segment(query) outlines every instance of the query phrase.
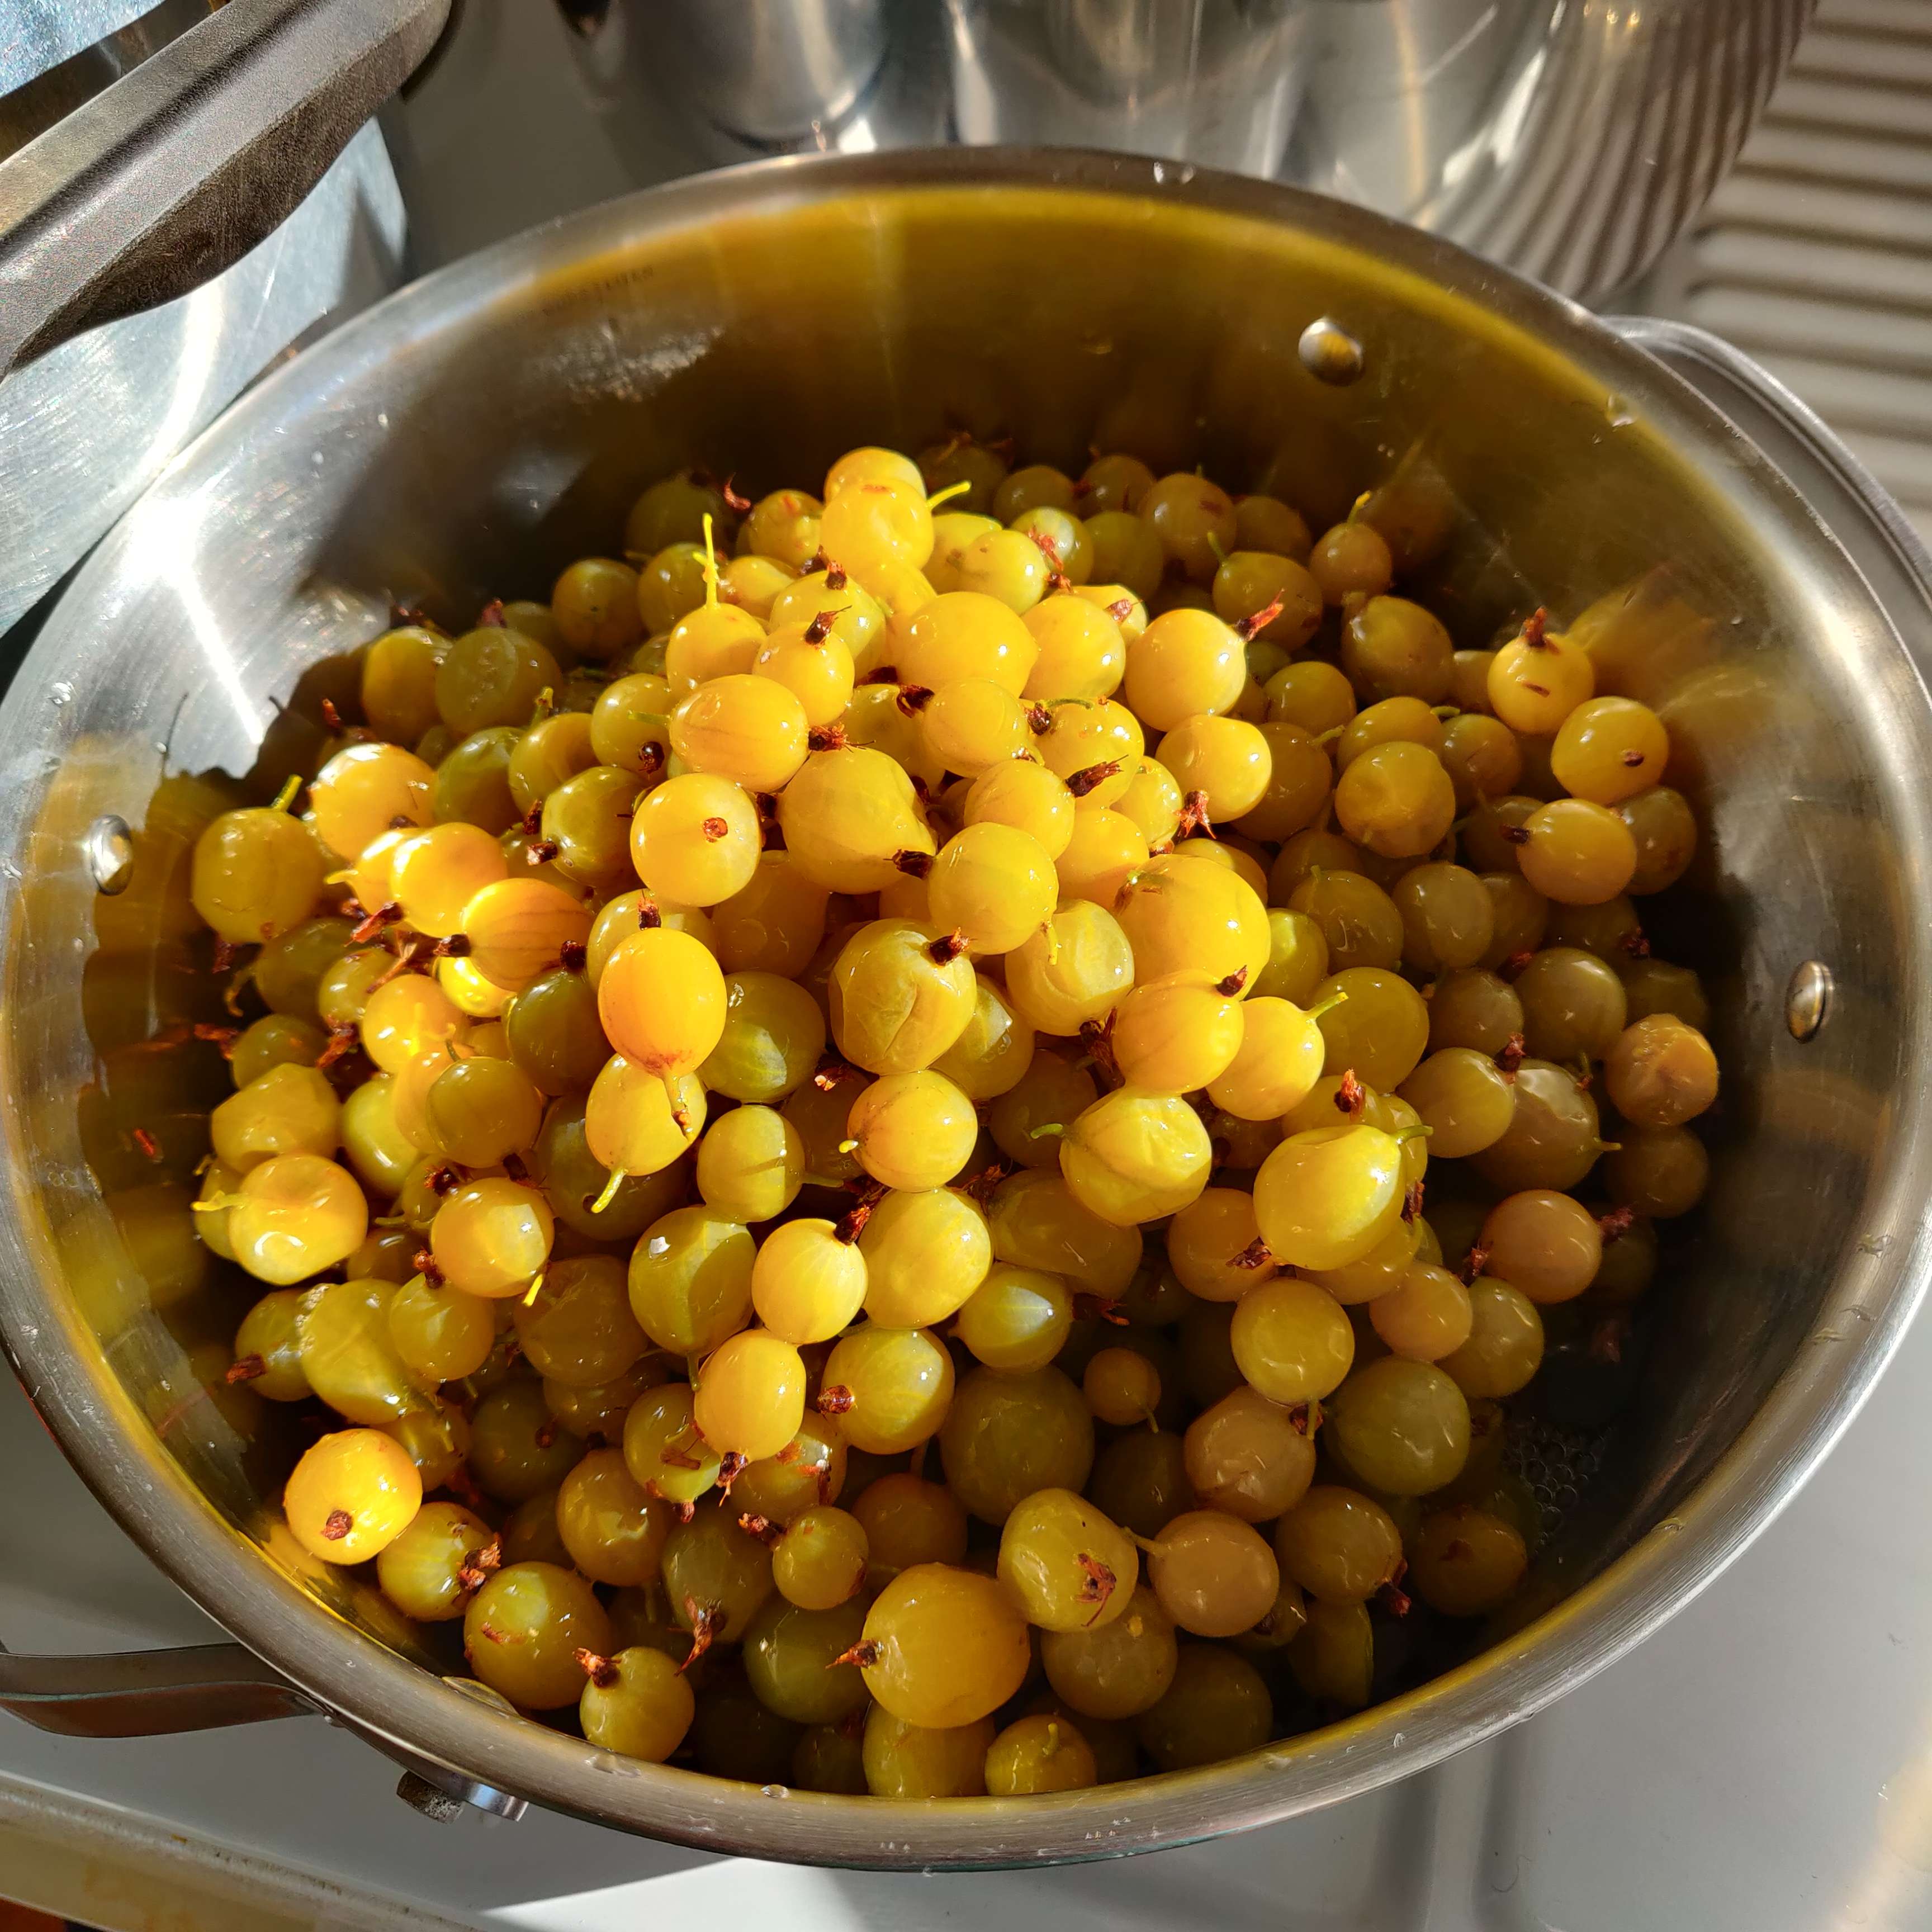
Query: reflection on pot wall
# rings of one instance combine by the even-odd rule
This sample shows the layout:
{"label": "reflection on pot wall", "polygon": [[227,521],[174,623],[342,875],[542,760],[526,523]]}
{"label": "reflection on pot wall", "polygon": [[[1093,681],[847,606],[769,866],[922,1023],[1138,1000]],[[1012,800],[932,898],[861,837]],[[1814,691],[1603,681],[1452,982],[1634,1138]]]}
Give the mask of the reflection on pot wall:
{"label": "reflection on pot wall", "polygon": [[1799,0],[946,0],[954,137],[968,142],[1093,146],[1148,153],[1288,180],[1419,222],[1590,300],[1640,273],[1701,205],[1730,160],[1791,51],[1810,7]]}
{"label": "reflection on pot wall", "polygon": [[581,63],[623,152],[660,148],[670,127],[685,170],[782,149],[857,152],[946,142],[1094,148],[1141,153],[1292,182],[1415,221],[1592,302],[1638,275],[1694,216],[1730,164],[1792,50],[1813,0],[910,0],[890,9],[874,0],[751,0],[720,35],[712,0],[614,0],[593,21],[573,11]]}

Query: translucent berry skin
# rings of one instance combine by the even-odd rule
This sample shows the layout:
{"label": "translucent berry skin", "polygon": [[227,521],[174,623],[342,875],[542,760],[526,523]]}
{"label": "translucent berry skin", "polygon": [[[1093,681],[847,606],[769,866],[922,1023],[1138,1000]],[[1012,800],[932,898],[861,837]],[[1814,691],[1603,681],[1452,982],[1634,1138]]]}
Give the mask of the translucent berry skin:
{"label": "translucent berry skin", "polygon": [[946,1420],[954,1394],[955,1372],[950,1353],[928,1329],[886,1329],[869,1322],[853,1329],[838,1342],[825,1364],[821,1387],[845,1389],[852,1403],[836,1418],[842,1432],[852,1447],[878,1455],[902,1454],[932,1437]]}
{"label": "translucent berry skin", "polygon": [[663,1762],[676,1750],[691,1726],[696,1702],[688,1679],[664,1653],[645,1646],[621,1649],[608,1661],[614,1676],[607,1683],[592,1678],[584,1684],[578,1707],[586,1741],[598,1748],[644,1762]]}
{"label": "translucent berry skin", "polygon": [[1255,1388],[1240,1387],[1207,1408],[1189,1425],[1183,1444],[1187,1477],[1202,1503],[1252,1523],[1268,1523],[1294,1507],[1307,1491],[1316,1468],[1314,1418],[1270,1400]]}
{"label": "translucent berry skin", "polygon": [[697,1078],[689,1076],[656,1076],[614,1054],[593,1083],[584,1106],[585,1144],[592,1158],[608,1170],[633,1176],[652,1175],[669,1166],[697,1142],[706,1120],[705,1088]]}
{"label": "translucent berry skin", "polygon": [[672,778],[650,790],[639,802],[632,823],[632,859],[638,875],[652,891],[683,904],[706,908],[718,904],[746,889],[757,872],[763,842],[756,808],[740,786],[715,774],[688,772]]}
{"label": "translucent berry skin", "polygon": [[998,1564],[999,1579],[1016,1596],[1030,1624],[1046,1630],[1091,1630],[1113,1622],[1127,1610],[1138,1574],[1138,1555],[1132,1539],[1091,1504],[1066,1490],[1038,1491],[1011,1513],[1002,1529]]}
{"label": "translucent berry skin", "polygon": [[764,1330],[750,1330],[726,1340],[706,1360],[694,1396],[694,1418],[706,1441],[724,1453],[736,1453],[749,1462],[776,1454],[794,1438],[803,1418],[806,1373],[796,1351],[790,1343]]}
{"label": "translucent berry skin", "polygon": [[988,1750],[986,1764],[988,1794],[998,1797],[1022,1796],[1091,1787],[1098,1780],[1094,1750],[1070,1721],[1043,1714],[1021,1718],[1000,1732]]}
{"label": "translucent berry skin", "polygon": [[724,981],[725,1001],[724,1025],[718,1042],[696,1071],[706,1087],[739,1101],[775,1105],[806,1084],[822,1057],[827,1037],[824,1016],[806,988],[773,972],[743,970],[730,974]]}
{"label": "translucent berry skin", "polygon": [[670,928],[661,926],[634,932],[608,956],[597,989],[598,1013],[612,1048],[648,1072],[662,1076],[694,1073],[717,1046],[724,1029],[727,1006],[726,983],[712,952],[701,941]]}
{"label": "translucent berry skin", "polygon": [[705,1505],[688,1521],[675,1525],[665,1544],[663,1584],[676,1624],[694,1632],[703,1624],[717,1642],[740,1642],[753,1619],[772,1592],[770,1552],[741,1526],[729,1508]]}
{"label": "translucent berry skin", "polygon": [[1598,1222],[1587,1208],[1568,1195],[1546,1189],[1519,1191],[1496,1204],[1484,1222],[1479,1240],[1489,1258],[1486,1265],[1497,1279],[1508,1281],[1539,1305],[1572,1300],[1590,1286],[1601,1262],[1603,1244]]}
{"label": "translucent berry skin", "polygon": [[562,1481],[556,1503],[558,1534],[575,1568],[596,1582],[633,1588],[653,1582],[660,1573],[662,1552],[674,1520],[670,1506],[645,1492],[628,1472],[620,1450],[609,1448],[590,1451]]}
{"label": "translucent berry skin", "polygon": [[1161,1401],[1162,1385],[1158,1370],[1145,1356],[1127,1347],[1102,1349],[1090,1359],[1082,1375],[1082,1390],[1097,1420],[1124,1426],[1148,1420]]}
{"label": "translucent berry skin", "polygon": [[975,974],[964,952],[950,952],[947,935],[933,926],[883,919],[861,928],[839,954],[829,987],[832,1030],[843,1054],[854,1064],[875,1074],[910,1072],[929,1066],[955,1044],[972,1019],[976,1001]]}
{"label": "translucent berry skin", "polygon": [[908,1724],[879,1702],[868,1713],[863,1735],[862,1759],[866,1788],[873,1796],[906,1801],[982,1796],[986,1794],[986,1760],[997,1732],[990,1716],[955,1728],[936,1730]]}
{"label": "translucent berry skin", "polygon": [[987,1217],[967,1196],[947,1189],[890,1194],[875,1208],[859,1238],[858,1248],[866,1264],[864,1309],[871,1318],[889,1328],[932,1327],[957,1312],[985,1279],[994,1258]]}
{"label": "translucent berry skin", "polygon": [[273,1291],[258,1301],[244,1317],[236,1334],[233,1352],[236,1359],[260,1361],[262,1372],[253,1378],[250,1385],[259,1396],[276,1402],[301,1400],[311,1393],[300,1357],[300,1316],[304,1297],[299,1290],[287,1288]]}
{"label": "translucent berry skin", "polygon": [[1671,1014],[1658,1013],[1638,1019],[1626,1028],[1611,1048],[1605,1068],[1606,1085],[1612,1102],[1624,1118],[1639,1127],[1656,1130],[1678,1127],[1707,1110],[1715,1102],[1719,1085],[1718,1063],[1703,1034]]}
{"label": "translucent berry skin", "polygon": [[[894,619],[888,644],[902,680],[934,690],[967,677],[985,677],[1018,696],[1022,692],[1039,655],[1039,646],[1011,602],[974,586],[940,595],[909,617]],[[988,563],[1011,548],[1009,532],[994,532],[976,540],[960,560],[964,571],[976,548]],[[1028,557],[1012,550],[1024,564],[1038,566],[1043,584],[1045,560],[1028,543]],[[1036,590],[1020,608],[1038,602]]]}
{"label": "translucent berry skin", "polygon": [[1240,1051],[1246,1006],[1220,992],[1202,975],[1179,975],[1136,986],[1114,1014],[1112,1042],[1116,1064],[1127,1082],[1160,1093],[1184,1093],[1207,1086],[1225,1072]]}
{"label": "translucent berry skin", "polygon": [[515,1330],[524,1358],[544,1377],[568,1387],[593,1388],[608,1384],[626,1372],[646,1354],[650,1343],[629,1307],[624,1264],[609,1255],[574,1256],[551,1263],[536,1298],[520,1298],[512,1312]]}
{"label": "translucent berry skin", "polygon": [[387,1282],[351,1280],[321,1284],[303,1295],[299,1325],[302,1370],[313,1391],[347,1420],[370,1426],[387,1424],[423,1406],[422,1396],[392,1340],[389,1320],[391,1304],[399,1292]]}
{"label": "translucent berry skin", "polygon": [[464,1649],[472,1670],[482,1682],[527,1710],[556,1709],[578,1703],[583,1693],[585,1674],[575,1655],[580,1648],[607,1656],[612,1648],[610,1620],[587,1580],[551,1563],[529,1562],[511,1564],[490,1576],[472,1600],[464,1616]]}
{"label": "translucent berry skin", "polygon": [[539,1190],[506,1179],[486,1178],[454,1190],[446,1198],[430,1228],[431,1253],[448,1281],[464,1292],[494,1299],[518,1293],[548,1258],[554,1234],[554,1217]]}
{"label": "translucent berry skin", "polygon": [[1240,1046],[1228,1066],[1205,1084],[1210,1099],[1218,1106],[1242,1119],[1262,1120],[1284,1114],[1300,1102],[1322,1077],[1328,1048],[1316,1021],[1289,1000],[1262,995],[1244,1000],[1241,1006],[1243,1034]]}
{"label": "translucent berry skin", "polygon": [[1292,1135],[1270,1152],[1256,1177],[1255,1207],[1263,1237],[1278,1263],[1315,1269],[1338,1268],[1363,1258],[1383,1238],[1401,1211],[1406,1186],[1400,1144],[1378,1129],[1360,1125],[1316,1129]]}
{"label": "translucent berry skin", "polygon": [[1049,1366],[1025,1373],[1010,1373],[982,1367],[961,1380],[946,1411],[938,1440],[947,1484],[971,1514],[998,1528],[1018,1503],[1042,1487],[1083,1490],[1094,1462],[1094,1432],[1093,1418],[1078,1387],[1057,1367]]}
{"label": "translucent berry skin", "polygon": [[1135,1588],[1120,1616],[1092,1630],[1044,1633],[1040,1648],[1046,1676],[1057,1696],[1079,1716],[1112,1720],[1133,1718],[1157,1702],[1173,1680],[1178,1659],[1174,1624],[1150,1588],[1143,1584]]}
{"label": "translucent berry skin", "polygon": [[790,1123],[769,1106],[741,1106],[711,1124],[698,1149],[694,1178],[706,1204],[746,1226],[774,1220],[791,1205],[804,1181],[805,1156],[802,1140]]}
{"label": "translucent berry skin", "polygon": [[706,1207],[692,1206],[674,1210],[650,1225],[635,1245],[628,1267],[628,1288],[632,1310],[646,1334],[658,1347],[681,1355],[708,1353],[746,1325],[752,1314],[756,1244],[746,1226]]}
{"label": "translucent berry skin", "polygon": [[1252,1290],[1236,1304],[1230,1334],[1235,1361],[1250,1384],[1271,1400],[1293,1406],[1330,1395],[1346,1378],[1354,1358],[1354,1334],[1342,1309],[1325,1290],[1305,1281],[1280,1279]]}
{"label": "translucent berry skin", "polygon": [[1269,961],[1270,940],[1267,910],[1252,888],[1232,873],[1207,860],[1179,853],[1156,858],[1130,878],[1116,904],[1115,915],[1131,948],[1136,980],[1144,982],[1186,970],[1204,971],[1218,981],[1240,975],[1236,991],[1250,990]]}
{"label": "translucent berry skin", "polygon": [[257,1279],[278,1286],[304,1280],[343,1262],[359,1246],[368,1231],[368,1209],[360,1188],[346,1170],[316,1156],[296,1154],[269,1159],[244,1174],[227,1220],[227,1237],[237,1262]]}
{"label": "translucent berry skin", "polygon": [[850,1515],[865,1534],[867,1548],[866,1583],[875,1592],[906,1568],[924,1563],[960,1564],[968,1552],[968,1527],[966,1514],[949,1488],[906,1472],[880,1475],[852,1500]]}
{"label": "translucent berry skin", "polygon": [[1178,1626],[1198,1636],[1226,1637],[1252,1628],[1272,1606],[1280,1591],[1277,1561],[1265,1540],[1250,1525],[1216,1510],[1184,1513],[1169,1522],[1148,1555],[1149,1582],[1162,1606]]}
{"label": "translucent berry skin", "polygon": [[1126,1288],[1142,1263],[1145,1242],[1138,1227],[1120,1228],[1094,1214],[1077,1201],[1058,1174],[1030,1169],[1011,1175],[1000,1185],[990,1204],[988,1225],[993,1253],[1000,1261],[1056,1273],[1081,1289],[1104,1298],[1116,1298]]}
{"label": "translucent berry skin", "polygon": [[406,1530],[422,1504],[422,1483],[413,1462],[400,1445],[376,1429],[356,1429],[326,1436],[306,1450],[290,1478],[284,1495],[284,1511],[296,1540],[311,1555],[331,1564],[353,1565],[377,1556]]}
{"label": "translucent berry skin", "polygon": [[995,1262],[980,1286],[958,1311],[954,1333],[978,1360],[990,1367],[1021,1372],[1043,1367],[1058,1354],[1071,1325],[1073,1307],[1072,1295],[1061,1277],[1046,1272]]}
{"label": "translucent berry skin", "polygon": [[1491,1057],[1466,1047],[1446,1047],[1423,1060],[1398,1090],[1431,1130],[1430,1153],[1436,1158],[1455,1158],[1480,1153],[1506,1133],[1514,1114],[1514,1088]]}
{"label": "translucent berry skin", "polygon": [[791,1523],[810,1509],[834,1502],[843,1493],[850,1462],[849,1451],[833,1417],[808,1412],[792,1441],[772,1457],[750,1463],[733,1484],[732,1496],[742,1511],[758,1514],[780,1526]]}
{"label": "translucent berry skin", "polygon": [[1376,746],[1350,764],[1337,781],[1334,796],[1336,815],[1346,835],[1378,854],[1392,858],[1414,858],[1426,853],[1446,836],[1455,814],[1454,791],[1450,777],[1433,753],[1422,746],[1397,741]]}
{"label": "translucent berry skin", "polygon": [[765,1707],[796,1724],[835,1724],[864,1708],[868,1688],[856,1666],[839,1660],[860,1640],[868,1612],[863,1602],[853,1600],[822,1610],[805,1610],[776,1593],[766,1600],[744,1633],[742,1654],[746,1678]]}
{"label": "translucent berry skin", "polygon": [[1242,1755],[1264,1744],[1274,1727],[1272,1704],[1265,1681],[1250,1661],[1234,1650],[1206,1645],[1192,1645],[1180,1652],[1174,1680],[1161,1700],[1140,1718],[1136,1727],[1143,1748],[1162,1771],[1176,1771]]}
{"label": "translucent berry skin", "polygon": [[1514,1394],[1528,1383],[1540,1364],[1545,1342],[1542,1324],[1535,1304],[1511,1285],[1484,1276],[1469,1286],[1472,1326],[1468,1340],[1436,1364],[1454,1379],[1466,1398],[1498,1400]]}
{"label": "translucent berry skin", "polygon": [[916,1192],[941,1187],[958,1175],[972,1153],[980,1126],[974,1103],[945,1076],[928,1069],[883,1077],[862,1090],[855,1099],[848,1119],[848,1135],[857,1142],[856,1156],[868,1174],[888,1188]]}
{"label": "translucent berry skin", "polygon": [[1212,1160],[1212,1146],[1197,1113],[1180,1097],[1123,1087],[1104,1096],[1080,1116],[1060,1138],[1060,1171],[1073,1197],[1102,1220],[1122,1227],[1172,1214],[1197,1197],[1206,1183]]}
{"label": "translucent berry skin", "polygon": [[1519,1531],[1497,1515],[1465,1502],[1432,1511],[1425,1516],[1412,1545],[1408,1581],[1425,1603],[1443,1616],[1466,1618],[1483,1615],[1498,1607],[1512,1594],[1527,1569],[1528,1552]]}
{"label": "translucent berry skin", "polygon": [[1276,1525],[1273,1541],[1284,1573],[1311,1597],[1324,1602],[1364,1602],[1400,1574],[1403,1552],[1402,1534],[1387,1510],[1365,1495],[1337,1484],[1326,1484],[1313,1487]]}
{"label": "translucent berry skin", "polygon": [[760,1246],[751,1276],[752,1304],[766,1328],[796,1347],[833,1340],[855,1319],[867,1296],[866,1258],[855,1243],[841,1239],[836,1224],[820,1218],[794,1220],[772,1229]]}
{"label": "translucent berry skin", "polygon": [[296,1154],[332,1156],[340,1142],[341,1109],[326,1076],[315,1067],[283,1064],[271,1067],[215,1107],[209,1120],[210,1136],[216,1156],[230,1168],[243,1174],[276,1156]]}
{"label": "translucent berry skin", "polygon": [[[405,1614],[420,1622],[450,1622],[462,1616],[472,1586],[463,1573],[472,1558],[489,1546],[496,1534],[480,1517],[454,1502],[430,1502],[422,1505],[405,1529],[377,1555],[377,1578],[383,1592]],[[482,1571],[471,1571],[479,1580]]]}
{"label": "translucent berry skin", "polygon": [[1044,931],[1033,934],[1006,957],[1006,989],[1015,1008],[1027,1024],[1049,1035],[1072,1036],[1088,1022],[1100,1022],[1132,988],[1136,963],[1127,938],[1111,911],[1082,899],[1064,904],[1052,914]]}
{"label": "translucent berry skin", "polygon": [[878,1702],[895,1717],[928,1728],[952,1729],[987,1717],[1019,1689],[1031,1661],[1025,1622],[1005,1588],[994,1579],[968,1570],[924,1564],[903,1571],[880,1593],[864,1621],[865,1640],[878,1647],[877,1660],[863,1670],[866,1685]]}
{"label": "translucent berry skin", "polygon": [[1011,950],[1041,928],[1054,910],[1058,890],[1054,862],[1032,835],[1010,826],[989,822],[964,827],[939,850],[927,880],[932,922],[944,932],[959,929],[976,954],[999,954]]}
{"label": "translucent berry skin", "polygon": [[773,1579],[777,1589],[787,1600],[805,1610],[830,1610],[856,1597],[866,1582],[869,1549],[868,1534],[860,1519],[844,1510],[826,1505],[806,1510],[794,1518],[773,1550]]}
{"label": "translucent berry skin", "polygon": [[1395,1288],[1368,1304],[1372,1327],[1394,1353],[1419,1360],[1438,1361],[1456,1352],[1468,1341],[1473,1329],[1473,1311],[1468,1292],[1456,1275],[1440,1267],[1419,1259],[1406,1270]]}
{"label": "translucent berry skin", "polygon": [[698,1434],[694,1425],[692,1394],[686,1384],[676,1382],[648,1390],[639,1396],[627,1414],[623,1426],[622,1450],[627,1468],[640,1486],[675,1504],[693,1501],[711,1488],[718,1471],[720,1456]]}
{"label": "translucent berry skin", "polygon": [[1469,1419],[1466,1402],[1454,1381],[1440,1367],[1389,1355],[1364,1365],[1330,1401],[1328,1418],[1338,1450],[1364,1483],[1388,1496],[1422,1496],[1454,1480],[1469,1454]]}

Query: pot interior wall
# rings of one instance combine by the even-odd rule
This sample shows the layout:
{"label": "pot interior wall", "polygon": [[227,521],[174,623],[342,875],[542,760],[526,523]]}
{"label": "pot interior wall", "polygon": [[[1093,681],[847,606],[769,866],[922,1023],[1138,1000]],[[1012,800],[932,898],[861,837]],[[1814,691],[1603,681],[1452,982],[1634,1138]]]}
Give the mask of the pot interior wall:
{"label": "pot interior wall", "polygon": [[[405,1649],[420,1641],[361,1580],[318,1570],[278,1528],[274,1502],[296,1443],[284,1416],[222,1379],[233,1330],[256,1291],[195,1240],[188,1206],[225,1066],[186,1030],[221,1020],[224,984],[186,908],[187,854],[208,815],[314,758],[324,696],[353,692],[354,656],[398,600],[459,628],[487,597],[539,596],[572,556],[616,549],[628,502],[661,473],[701,463],[754,496],[783,482],[812,486],[840,448],[872,440],[914,449],[961,429],[1077,470],[1096,446],[1285,496],[1321,528],[1358,497],[1465,646],[1543,604],[1564,622],[1592,606],[1606,682],[1661,710],[1707,836],[1690,880],[1644,913],[1658,952],[1698,967],[1713,997],[1726,1092],[1708,1124],[1717,1175],[1706,1207],[1668,1233],[1666,1274],[1614,1364],[1579,1334],[1552,1351],[1533,1468],[1559,1528],[1542,1561],[1545,1599],[1599,1568],[1679,1501],[1725,1449],[1798,1348],[1854,1242],[1899,1082],[1913,893],[1893,838],[1876,686],[1853,665],[1797,556],[1752,529],[1726,484],[1672,452],[1681,424],[1667,400],[1642,416],[1598,376],[1493,313],[1317,232],[1175,202],[998,186],[797,196],[764,212],[608,229],[585,257],[502,283],[487,258],[288,370],[216,428],[111,539],[52,620],[26,676],[58,659],[44,753],[10,767],[19,901],[7,935],[5,1032],[16,1184],[58,1251],[70,1321],[230,1523],[365,1630]],[[82,834],[110,810],[138,828],[131,888],[100,897],[80,862]],[[1838,976],[1832,1023],[1802,1048],[1784,1026],[1786,980],[1811,956]],[[1363,344],[1360,380],[1330,388],[1300,366],[1297,338],[1327,314]]]}

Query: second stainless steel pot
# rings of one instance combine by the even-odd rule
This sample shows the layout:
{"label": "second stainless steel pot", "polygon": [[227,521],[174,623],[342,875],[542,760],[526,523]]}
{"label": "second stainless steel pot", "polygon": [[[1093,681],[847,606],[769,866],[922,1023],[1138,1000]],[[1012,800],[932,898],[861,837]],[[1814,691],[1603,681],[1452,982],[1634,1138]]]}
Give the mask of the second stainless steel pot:
{"label": "second stainless steel pot", "polygon": [[[1926,640],[1922,560],[1832,453],[1744,368],[1720,368],[1858,550],[1861,568],[1762,453],[1661,364],[1552,297],[1408,230],[1284,190],[1111,157],[960,153],[764,166],[619,202],[508,244],[410,290],[263,384],[175,466],[106,542],[60,605],[0,712],[0,1120],[10,1204],[0,1234],[0,1333],[64,1448],[133,1536],[251,1652],[172,1668],[222,1682],[224,1718],[326,1706],[451,1790],[520,1795],[632,1830],[766,1857],[931,1868],[1086,1857],[1183,1842],[1325,1804],[1431,1762],[1538,1708],[1628,1648],[1726,1564],[1802,1480],[1868,1390],[1924,1283],[1932,1028],[1924,897],[1932,873],[1932,712],[1896,620]],[[321,707],[398,597],[454,622],[489,595],[540,593],[568,558],[610,542],[640,484],[694,460],[758,490],[816,472],[841,446],[874,439],[916,448],[952,426],[1020,436],[1028,455],[1078,466],[1092,442],[1276,489],[1326,521],[1358,496],[1469,642],[1536,602],[1590,616],[1603,680],[1660,707],[1708,830],[1693,913],[1660,940],[1706,975],[1728,1082],[1708,1207],[1646,1339],[1616,1372],[1573,1357],[1541,1438],[1561,1526],[1539,1568],[1529,1613],[1462,1667],[1347,1720],[1206,1769],[1051,1799],[905,1806],[737,1786],[624,1760],[476,1704],[369,1584],[304,1558],[276,1515],[286,1446],[220,1379],[247,1290],[198,1246],[186,1208],[220,1064],[180,1034],[219,1004],[184,904],[186,853],[234,773],[262,794],[322,743]],[[86,1672],[0,1658],[0,1696],[39,1708]],[[126,1722],[126,1681],[91,1712],[96,1729]]]}

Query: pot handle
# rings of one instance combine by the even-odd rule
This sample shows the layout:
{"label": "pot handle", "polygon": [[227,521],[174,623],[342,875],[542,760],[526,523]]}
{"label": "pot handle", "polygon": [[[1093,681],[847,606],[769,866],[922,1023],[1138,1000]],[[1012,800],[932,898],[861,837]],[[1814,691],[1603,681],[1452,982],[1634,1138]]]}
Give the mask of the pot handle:
{"label": "pot handle", "polygon": [[274,230],[304,196],[351,136],[428,54],[446,22],[452,0],[232,0],[0,164],[0,374],[87,328],[176,298],[232,264]]}
{"label": "pot handle", "polygon": [[165,1650],[58,1656],[20,1655],[0,1648],[0,1708],[42,1730],[68,1736],[104,1738],[171,1734],[320,1712],[319,1707],[244,1646],[231,1642]]}
{"label": "pot handle", "polygon": [[1774,377],[1729,343],[1699,327],[1660,317],[1606,317],[1606,324],[1628,344],[1647,352],[1696,389],[1780,472],[1862,574],[1914,658],[1917,640],[1932,633],[1932,554],[1880,484],[1814,412]]}

